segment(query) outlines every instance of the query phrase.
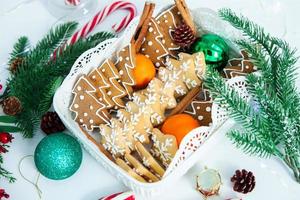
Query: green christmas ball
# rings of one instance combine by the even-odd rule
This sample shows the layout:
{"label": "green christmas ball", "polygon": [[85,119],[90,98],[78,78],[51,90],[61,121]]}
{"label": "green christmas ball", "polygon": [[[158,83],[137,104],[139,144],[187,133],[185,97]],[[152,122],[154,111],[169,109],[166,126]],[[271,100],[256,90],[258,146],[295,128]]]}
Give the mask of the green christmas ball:
{"label": "green christmas ball", "polygon": [[71,136],[64,133],[55,133],[57,134],[52,134],[48,136],[41,140],[35,150],[34,157],[34,161],[37,168],[40,173],[49,179],[58,180],[66,179],[75,173],[79,168],[81,164],[82,160],[82,150],[80,145],[75,138]]}
{"label": "green christmas ball", "polygon": [[213,34],[204,34],[193,44],[192,49],[191,47],[193,53],[198,52],[203,52],[205,55],[206,64],[214,66],[217,68],[219,68],[225,65],[227,65],[226,64],[228,60],[229,48],[227,44],[224,39],[217,35]]}

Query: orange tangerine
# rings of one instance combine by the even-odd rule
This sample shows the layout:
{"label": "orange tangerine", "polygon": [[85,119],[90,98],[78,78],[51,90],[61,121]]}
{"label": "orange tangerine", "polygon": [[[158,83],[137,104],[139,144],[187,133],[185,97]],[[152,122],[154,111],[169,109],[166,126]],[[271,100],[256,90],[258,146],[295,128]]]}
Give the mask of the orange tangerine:
{"label": "orange tangerine", "polygon": [[168,134],[173,135],[176,137],[178,145],[179,145],[182,140],[185,136],[187,134],[192,130],[200,126],[199,122],[190,115],[186,114],[177,114],[167,118],[163,124],[161,130],[164,134]]}
{"label": "orange tangerine", "polygon": [[139,89],[144,88],[148,85],[148,84],[155,76],[156,72],[155,67],[150,59],[145,56],[146,55],[141,54],[137,54],[136,57],[136,65],[134,69],[133,70],[133,75],[136,82],[136,83],[135,87]]}

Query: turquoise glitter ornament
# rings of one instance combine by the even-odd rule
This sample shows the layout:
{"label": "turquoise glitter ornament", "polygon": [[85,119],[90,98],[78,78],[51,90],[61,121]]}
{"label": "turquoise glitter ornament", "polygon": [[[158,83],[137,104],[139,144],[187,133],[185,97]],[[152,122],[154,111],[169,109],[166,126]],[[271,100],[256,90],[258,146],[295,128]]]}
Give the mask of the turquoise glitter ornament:
{"label": "turquoise glitter ornament", "polygon": [[217,35],[213,34],[204,34],[192,45],[191,49],[193,53],[198,52],[203,52],[205,55],[205,59],[207,64],[214,67],[219,69],[223,67],[227,64],[229,51],[229,48],[227,44],[224,39]]}
{"label": "turquoise glitter ornament", "polygon": [[82,160],[82,150],[80,144],[71,136],[64,133],[57,133],[48,136],[41,140],[35,150],[34,157],[34,161],[37,168],[40,173],[49,179],[58,180],[66,179],[75,173],[79,168],[81,164]]}

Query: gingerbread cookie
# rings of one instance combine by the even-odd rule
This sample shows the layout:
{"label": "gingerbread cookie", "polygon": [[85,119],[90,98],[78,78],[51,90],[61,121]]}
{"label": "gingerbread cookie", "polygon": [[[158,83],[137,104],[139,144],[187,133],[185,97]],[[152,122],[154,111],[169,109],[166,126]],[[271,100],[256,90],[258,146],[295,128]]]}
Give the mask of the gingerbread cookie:
{"label": "gingerbread cookie", "polygon": [[134,128],[133,137],[137,139],[137,141],[139,141],[143,143],[149,143],[150,141],[148,136],[151,131],[152,131],[153,127],[153,126],[151,122],[151,108],[146,106],[143,106],[139,109],[138,113],[133,113],[131,116],[131,120],[129,123],[133,125]]}
{"label": "gingerbread cookie", "polygon": [[128,123],[130,120],[131,115],[130,112],[129,112],[124,109],[119,109],[117,112],[116,117],[123,123]]}
{"label": "gingerbread cookie", "polygon": [[159,73],[159,78],[164,81],[170,79],[169,77],[171,77],[171,80],[175,82],[175,94],[174,92],[175,98],[176,98],[180,97],[186,94],[187,94],[188,90],[185,83],[184,82],[184,74],[179,64],[177,65],[173,65],[169,58],[167,58],[166,63],[166,68],[164,68],[169,70],[161,70]]}
{"label": "gingerbread cookie", "polygon": [[155,18],[157,22],[157,24],[161,27],[163,32],[164,32],[165,38],[165,45],[168,49],[170,53],[173,57],[176,57],[178,52],[177,52],[180,48],[173,40],[173,34],[177,26],[181,24],[182,22],[182,20],[181,15],[176,6],[174,5],[160,14]]}
{"label": "gingerbread cookie", "polygon": [[140,53],[144,54],[146,57],[150,58],[153,63],[157,68],[161,66],[164,66],[165,58],[165,57],[169,55],[169,52],[165,44],[166,42],[162,29],[159,26],[154,18],[151,18],[149,23],[147,35],[146,33],[145,38],[140,50]]}
{"label": "gingerbread cookie", "polygon": [[177,143],[175,136],[171,135],[167,135],[163,134],[160,130],[155,128],[152,133],[151,140],[152,138],[153,144],[152,151],[156,158],[157,157],[162,162],[165,167],[168,167],[176,153],[178,148]]}
{"label": "gingerbread cookie", "polygon": [[159,177],[161,178],[164,175],[165,171],[155,159],[145,147],[140,142],[136,142],[135,146],[136,150],[138,153],[141,159],[143,164]]}
{"label": "gingerbread cookie", "polygon": [[119,76],[121,77],[122,85],[125,88],[126,92],[130,99],[131,99],[131,95],[133,91],[132,87],[135,85],[135,82],[132,70],[135,68],[135,62],[136,64],[135,57],[136,53],[133,45],[129,44],[120,51],[117,54],[117,61],[115,65],[119,71]]}
{"label": "gingerbread cookie", "polygon": [[132,114],[135,114],[139,112],[139,105],[132,101],[130,101],[126,103],[126,108],[125,106],[126,111]]}
{"label": "gingerbread cookie", "polygon": [[203,126],[210,126],[212,122],[211,114],[212,106],[213,101],[212,100],[207,89],[206,90],[202,84],[202,88],[198,95],[195,97],[189,105],[184,112],[191,115],[196,119],[198,120],[202,127]]}
{"label": "gingerbread cookie", "polygon": [[121,81],[120,78],[118,71],[114,65],[111,60],[108,59],[103,62],[103,63],[99,68],[98,66],[98,71],[99,71],[105,75],[106,78],[107,76],[110,86],[109,91],[107,91],[107,95],[111,98],[114,103],[115,104],[114,109],[125,108],[124,103],[122,99],[122,97],[126,96],[126,91],[120,84]]}
{"label": "gingerbread cookie", "polygon": [[91,71],[88,76],[91,82],[96,89],[96,96],[99,101],[104,104],[105,104],[106,108],[111,108],[115,105],[111,98],[107,94],[110,88],[110,85],[108,80],[101,72],[96,69],[95,69]]}
{"label": "gingerbread cookie", "polygon": [[125,160],[133,166],[136,173],[141,176],[149,182],[155,182],[159,181],[159,178],[157,177],[152,173],[145,167],[134,157],[128,153],[126,153],[125,156]]}
{"label": "gingerbread cookie", "polygon": [[105,123],[105,124],[109,123],[109,119],[110,117],[108,113],[104,104],[97,100],[96,95],[96,89],[90,82],[87,76],[84,75],[79,78],[72,91],[74,95],[73,101],[69,109],[76,114],[74,120],[79,124],[86,128],[87,130],[91,131],[100,126],[98,125]]}
{"label": "gingerbread cookie", "polygon": [[228,66],[225,67],[221,73],[221,75],[225,78],[229,79],[238,76],[244,76],[257,70],[257,68],[249,59],[249,57],[246,51],[244,50],[242,50],[240,54],[243,56],[240,58],[234,58],[229,60],[228,62]]}
{"label": "gingerbread cookie", "polygon": [[113,120],[112,119],[111,127],[110,127],[107,125],[100,125],[100,133],[102,137],[101,140],[101,142],[104,148],[112,154],[114,158],[116,158],[125,154],[125,152],[130,152],[130,150],[128,146],[127,138],[126,138],[122,129],[119,125],[120,124],[115,124]]}
{"label": "gingerbread cookie", "polygon": [[125,161],[119,158],[116,159],[116,164],[124,170],[132,177],[141,182],[146,182],[144,183],[148,182],[142,177],[135,172]]}
{"label": "gingerbread cookie", "polygon": [[180,53],[179,56],[179,60],[176,60],[171,58],[167,60],[166,64],[168,67],[168,69],[176,69],[180,68],[183,72],[183,79],[188,89],[191,89],[196,87],[200,85],[202,81],[199,79],[203,77],[205,72],[206,66],[203,53],[199,52],[192,55],[185,53]]}

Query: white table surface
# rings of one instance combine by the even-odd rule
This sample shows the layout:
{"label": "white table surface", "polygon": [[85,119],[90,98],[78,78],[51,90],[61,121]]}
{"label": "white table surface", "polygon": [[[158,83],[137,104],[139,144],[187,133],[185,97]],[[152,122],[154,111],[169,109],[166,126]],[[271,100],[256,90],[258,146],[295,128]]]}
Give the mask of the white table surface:
{"label": "white table surface", "polygon": [[[253,193],[243,197],[247,200],[258,200],[263,199],[282,200],[299,199],[300,193],[300,186],[294,182],[291,174],[281,162],[275,159],[265,160],[247,156],[235,148],[225,136],[225,129],[214,135],[203,148],[203,154],[198,164],[187,173],[178,183],[174,183],[174,187],[156,199],[201,199],[200,195],[195,191],[195,174],[204,165],[220,170],[225,186],[236,168],[245,168],[253,171],[257,178],[257,186]],[[287,40],[292,45],[300,49],[300,43],[299,12],[300,4],[299,0],[261,0],[265,4],[260,4],[258,0],[217,0],[213,1],[205,0],[187,0],[190,8],[207,7],[216,10],[223,7],[229,7],[246,15],[251,19],[264,26],[266,30]],[[93,200],[112,193],[128,190],[111,175],[106,172],[89,154],[84,151],[82,165],[76,174],[64,181],[54,181],[41,177],[39,183],[42,193],[42,199],[49,200]],[[21,7],[15,11],[4,16],[0,14],[0,83],[3,84],[5,74],[3,70],[3,64],[7,61],[13,45],[17,38],[26,34],[34,45],[48,30],[56,20],[43,6],[40,1],[36,0]],[[38,198],[35,188],[21,177],[18,170],[18,164],[21,158],[27,155],[32,155],[37,144],[45,135],[38,131],[32,139],[25,139],[19,134],[14,134],[14,139],[9,152],[4,155],[4,167],[12,172],[17,179],[16,183],[10,184],[3,179],[0,180],[0,188],[5,188],[10,195],[12,200],[33,200]],[[23,174],[33,181],[37,174],[32,159],[28,159],[23,162],[22,167]],[[110,30],[110,25],[113,20],[122,18],[122,12],[117,12],[110,17],[95,30]],[[0,13],[16,5],[20,1],[14,0],[0,0]],[[223,199],[238,196],[227,187],[223,187],[221,196],[213,199]],[[134,0],[140,14],[143,7],[144,1]],[[273,9],[273,15],[269,14],[269,11],[263,10],[263,6],[270,3]],[[98,7],[101,8],[111,1],[101,0]],[[277,16],[284,16],[282,20],[274,14],[278,8],[283,9]],[[168,1],[157,1],[158,6]],[[286,198],[287,194],[292,192],[294,194]]]}

